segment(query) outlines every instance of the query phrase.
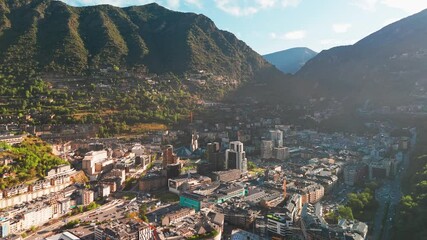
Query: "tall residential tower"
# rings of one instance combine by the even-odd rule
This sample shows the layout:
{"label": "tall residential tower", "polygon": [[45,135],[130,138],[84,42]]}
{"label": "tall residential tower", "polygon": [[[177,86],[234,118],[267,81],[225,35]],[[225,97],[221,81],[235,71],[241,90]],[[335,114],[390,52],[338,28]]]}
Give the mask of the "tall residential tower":
{"label": "tall residential tower", "polygon": [[247,160],[245,152],[243,148],[243,143],[239,141],[232,141],[234,142],[230,142],[230,147],[226,151],[225,160],[225,164],[227,167],[227,169],[238,169],[243,173],[247,173]]}

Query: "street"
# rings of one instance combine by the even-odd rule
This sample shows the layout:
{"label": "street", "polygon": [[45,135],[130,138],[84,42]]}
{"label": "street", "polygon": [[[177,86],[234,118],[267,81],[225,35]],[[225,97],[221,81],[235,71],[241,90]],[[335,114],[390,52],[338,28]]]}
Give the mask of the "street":
{"label": "street", "polygon": [[[378,201],[380,205],[375,215],[373,239],[376,240],[387,240],[391,239],[391,230],[394,222],[394,218],[396,213],[396,207],[399,203],[402,197],[401,183],[403,175],[408,167],[411,155],[414,149],[416,142],[416,129],[411,129],[412,136],[410,142],[410,149],[404,156],[403,162],[399,168],[395,177],[393,180],[389,180],[379,188],[376,191],[375,196]],[[385,205],[389,204],[388,209]],[[384,226],[383,223],[384,218],[385,219]],[[387,209],[387,212],[384,211]]]}

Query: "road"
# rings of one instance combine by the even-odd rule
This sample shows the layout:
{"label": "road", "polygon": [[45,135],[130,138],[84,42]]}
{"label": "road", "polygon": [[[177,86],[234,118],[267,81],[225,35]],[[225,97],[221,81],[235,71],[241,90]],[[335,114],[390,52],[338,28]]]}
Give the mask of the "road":
{"label": "road", "polygon": [[[396,214],[396,207],[399,203],[403,195],[401,188],[401,182],[404,174],[409,165],[411,155],[412,155],[416,141],[417,134],[415,129],[411,129],[412,136],[410,142],[410,150],[406,153],[405,153],[403,162],[396,175],[394,179],[388,181],[375,192],[375,196],[380,205],[376,213],[374,223],[374,231],[373,235],[375,240],[387,240],[391,239],[391,230],[393,226],[395,214]],[[390,204],[387,212],[385,212],[387,203]],[[385,218],[385,224],[382,223]]]}
{"label": "road", "polygon": [[123,200],[113,200],[113,201],[101,206],[97,209],[96,209],[89,211],[67,218],[66,221],[59,221],[55,223],[39,229],[34,233],[26,237],[25,239],[30,239],[39,240],[43,239],[49,235],[55,230],[60,228],[66,224],[66,222],[75,220],[80,219],[88,219],[90,214],[99,213],[104,213],[116,208],[119,205],[123,204]]}

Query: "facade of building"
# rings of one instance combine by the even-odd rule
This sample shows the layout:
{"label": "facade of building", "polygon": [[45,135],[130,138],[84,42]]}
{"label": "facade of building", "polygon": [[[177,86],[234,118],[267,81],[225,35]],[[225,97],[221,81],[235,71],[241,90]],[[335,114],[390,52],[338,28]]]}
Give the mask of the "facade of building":
{"label": "facade of building", "polygon": [[181,209],[171,213],[169,213],[163,216],[162,221],[162,226],[167,226],[175,223],[180,221],[186,217],[190,215],[195,214],[195,209],[191,208],[183,208]]}
{"label": "facade of building", "polygon": [[324,187],[320,184],[315,183],[302,188],[292,188],[287,190],[292,190],[293,193],[297,193],[301,195],[301,200],[302,204],[309,203],[313,204],[318,202],[324,197],[325,191]]}
{"label": "facade of building", "polygon": [[275,147],[283,147],[283,132],[281,130],[277,130],[278,129],[274,130],[269,130],[270,138],[273,142]]}
{"label": "facade of building", "polygon": [[4,142],[11,145],[21,143],[23,140],[25,136],[26,135],[0,135],[0,142]]}
{"label": "facade of building", "polygon": [[104,161],[107,160],[108,156],[108,155],[107,151],[103,150],[99,151],[93,151],[86,153],[86,154],[82,161],[82,169],[87,173],[90,175],[92,175],[96,173],[96,164]]}
{"label": "facade of building", "polygon": [[212,143],[208,143],[207,145],[207,149],[206,153],[208,162],[211,164],[212,164],[213,167],[211,171],[221,171],[226,169],[225,162],[224,153],[220,151],[220,145],[218,142],[214,142]]}
{"label": "facade of building", "polygon": [[212,182],[210,178],[205,176],[196,176],[194,177],[190,177],[173,179],[169,179],[168,181],[168,185],[169,191],[173,193],[178,194],[183,191],[191,191],[198,187],[202,185],[211,184]]}
{"label": "facade of building", "polygon": [[228,185],[228,186],[217,189],[213,195],[212,193],[213,198],[215,199],[216,203],[222,203],[232,198],[237,197],[241,197],[245,196],[245,188],[242,186],[232,184],[234,185]]}
{"label": "facade of building", "polygon": [[158,173],[160,174],[156,174],[148,175],[148,174],[141,179],[139,181],[139,190],[142,191],[148,191],[158,190],[167,187],[168,181],[167,182],[167,178],[165,175]]}
{"label": "facade of building", "polygon": [[50,205],[44,205],[37,208],[29,210],[25,213],[24,213],[22,225],[22,229],[29,229],[33,226],[40,226],[48,222],[53,216],[53,207]]}
{"label": "facade of building", "polygon": [[168,145],[164,147],[163,152],[163,160],[162,164],[165,169],[168,164],[174,164],[178,163],[178,159],[179,160],[175,153],[173,151],[173,147],[172,145]]}
{"label": "facade of building", "polygon": [[81,201],[82,205],[88,205],[94,201],[94,192],[90,190],[85,190],[87,189],[83,190],[82,189],[81,195],[82,199]]}
{"label": "facade of building", "polygon": [[132,239],[139,240],[150,240],[154,239],[153,232],[148,224],[144,222],[137,222],[131,219],[130,220],[120,221],[116,221],[98,226],[95,228],[94,239],[97,240],[128,240]]}
{"label": "facade of building", "polygon": [[190,148],[191,153],[192,152],[196,151],[199,147],[198,143],[199,135],[195,133],[193,133],[192,136]]}
{"label": "facade of building", "polygon": [[234,181],[240,179],[242,174],[241,174],[240,170],[236,169],[232,169],[232,170],[225,171],[221,171],[213,172],[212,176],[212,180],[214,181],[229,182]]}
{"label": "facade of building", "polygon": [[135,156],[141,156],[145,154],[145,147],[142,145],[140,144],[136,144],[132,147],[131,152],[135,154]]}
{"label": "facade of building", "polygon": [[261,153],[261,158],[264,159],[269,159],[273,157],[273,141],[269,140],[262,140],[260,149]]}
{"label": "facade of building", "polygon": [[228,169],[239,169],[243,174],[247,173],[247,160],[245,152],[243,147],[243,143],[242,143],[238,141],[233,141],[235,142],[230,142],[230,148],[226,150],[225,160],[227,168]]}
{"label": "facade of building", "polygon": [[274,157],[279,160],[285,160],[289,158],[289,148],[285,147],[277,147],[273,149]]}
{"label": "facade of building", "polygon": [[269,232],[282,236],[288,236],[292,235],[290,228],[293,224],[292,219],[289,218],[288,215],[279,213],[275,213],[273,214],[267,214],[267,228]]}
{"label": "facade of building", "polygon": [[6,218],[0,218],[0,238],[4,238],[9,235],[10,231],[10,220]]}
{"label": "facade of building", "polygon": [[383,159],[379,161],[371,161],[368,166],[369,170],[369,179],[382,179],[386,178],[391,177],[391,176],[393,172],[392,165],[392,161],[389,159]]}
{"label": "facade of building", "polygon": [[358,183],[362,182],[367,176],[368,170],[367,166],[363,164],[364,165],[349,165],[345,167],[343,172],[344,182],[346,185],[353,186]]}
{"label": "facade of building", "polygon": [[194,193],[185,192],[180,195],[180,200],[179,202],[180,206],[195,209],[193,210],[200,211],[204,206],[203,201],[207,200],[205,196]]}

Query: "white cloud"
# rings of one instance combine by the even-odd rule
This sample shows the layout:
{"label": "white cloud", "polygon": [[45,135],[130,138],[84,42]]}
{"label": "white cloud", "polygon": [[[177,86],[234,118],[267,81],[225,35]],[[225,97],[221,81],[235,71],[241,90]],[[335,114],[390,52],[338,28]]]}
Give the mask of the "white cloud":
{"label": "white cloud", "polygon": [[203,6],[201,2],[201,0],[185,0],[186,3],[190,5],[193,5],[199,8],[203,8]]}
{"label": "white cloud", "polygon": [[423,0],[382,0],[381,3],[389,7],[394,8],[400,9],[408,13],[413,14],[427,8],[427,1]]}
{"label": "white cloud", "polygon": [[300,4],[302,0],[282,0],[282,6],[285,7],[296,7]]}
{"label": "white cloud", "polygon": [[[255,14],[262,10],[270,9],[277,6],[280,0],[215,0],[216,6],[221,10],[231,15],[238,16],[247,16]],[[286,0],[296,4],[302,0]]]}
{"label": "white cloud", "polygon": [[272,31],[269,35],[271,39],[277,39],[277,34],[273,32]]}
{"label": "white cloud", "polygon": [[295,31],[289,32],[284,35],[285,39],[289,40],[293,40],[304,39],[306,36],[306,31],[302,30],[297,30],[299,31]]}
{"label": "white cloud", "polygon": [[180,0],[167,0],[167,6],[170,8],[174,9],[178,9],[180,5]]}
{"label": "white cloud", "polygon": [[332,27],[333,31],[337,33],[344,33],[348,32],[348,31],[351,27],[353,25],[346,23],[335,23],[337,24],[333,24]]}
{"label": "white cloud", "polygon": [[256,2],[260,7],[265,9],[266,8],[270,8],[275,6],[276,2],[276,0],[256,0]]}
{"label": "white cloud", "polygon": [[352,0],[350,4],[358,7],[364,10],[369,11],[375,11],[378,0]]}
{"label": "white cloud", "polygon": [[304,30],[295,30],[297,31],[293,31],[282,34],[278,34],[273,32],[270,33],[269,36],[271,39],[288,40],[298,40],[303,39],[307,36],[307,32]]}
{"label": "white cloud", "polygon": [[224,0],[215,0],[217,7],[221,10],[229,14],[236,16],[245,16],[254,14],[258,12],[258,8],[257,8],[253,6],[249,6],[241,7],[240,5],[236,4],[236,1]]}
{"label": "white cloud", "polygon": [[413,14],[423,10],[427,8],[427,1],[425,0],[352,0],[350,3],[351,5],[356,6],[364,10],[369,11],[375,11],[378,6],[379,8],[379,5],[397,9],[399,9],[408,13]]}

